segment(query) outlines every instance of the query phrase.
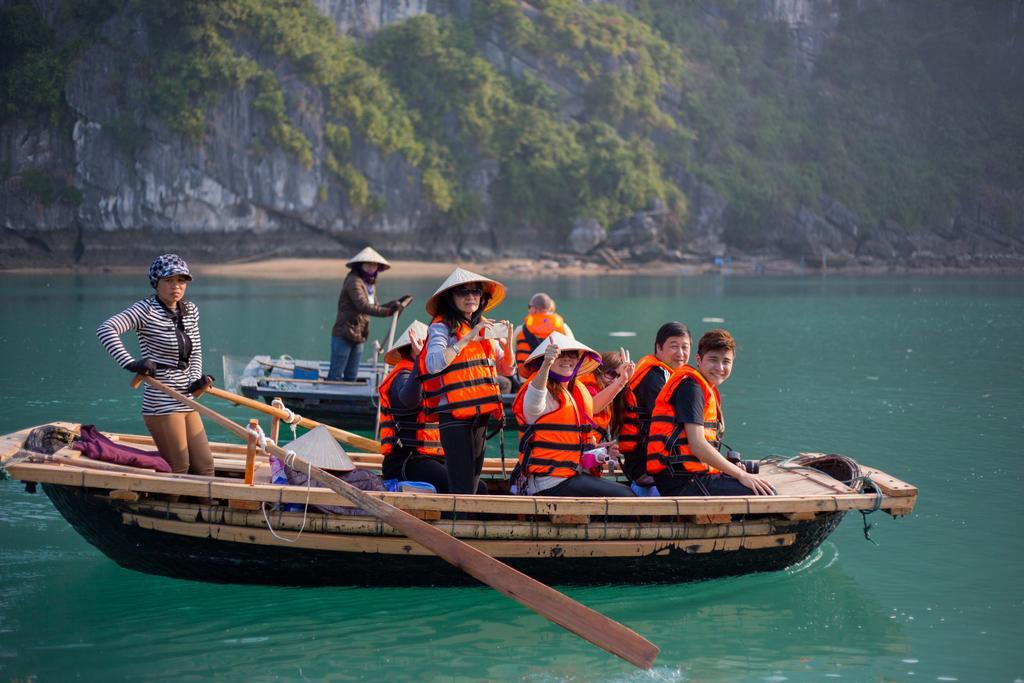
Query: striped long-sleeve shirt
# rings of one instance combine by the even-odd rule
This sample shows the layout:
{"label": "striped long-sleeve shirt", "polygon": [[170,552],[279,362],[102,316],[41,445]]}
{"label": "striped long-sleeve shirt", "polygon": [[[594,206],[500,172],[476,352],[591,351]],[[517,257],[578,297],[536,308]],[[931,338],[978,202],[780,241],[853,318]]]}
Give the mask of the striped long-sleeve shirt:
{"label": "striped long-sleeve shirt", "polygon": [[[97,335],[106,350],[122,368],[126,368],[134,359],[119,337],[132,329],[137,332],[142,358],[154,361],[159,366],[155,377],[168,386],[184,393],[189,385],[202,375],[202,354],[198,323],[198,309],[194,303],[183,300],[177,304],[181,316],[176,316],[154,296],[139,301],[102,323],[97,330]],[[157,415],[191,411],[191,409],[147,385],[144,392],[142,411],[143,415]]]}

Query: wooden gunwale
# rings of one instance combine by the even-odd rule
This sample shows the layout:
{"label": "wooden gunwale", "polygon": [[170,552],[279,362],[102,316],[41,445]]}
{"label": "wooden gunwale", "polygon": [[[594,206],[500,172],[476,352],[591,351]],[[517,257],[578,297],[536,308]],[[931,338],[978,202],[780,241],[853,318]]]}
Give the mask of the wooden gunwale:
{"label": "wooden gunwale", "polygon": [[[878,497],[872,493],[812,496],[644,498],[595,499],[517,496],[456,496],[440,494],[371,493],[400,508],[474,513],[542,515],[565,514],[601,516],[673,516],[707,514],[779,514],[799,512],[831,512],[874,509]],[[252,500],[280,503],[304,503],[308,499],[311,504],[352,506],[353,502],[327,489],[259,484],[248,486],[236,479],[193,478],[188,475],[167,476],[156,473],[109,472],[66,465],[20,462],[6,466],[11,475],[21,480],[112,490],[117,489],[229,499]],[[882,509],[907,507],[905,497],[897,502],[883,495],[880,505]]]}
{"label": "wooden gunwale", "polygon": [[[690,553],[705,553],[789,546],[796,542],[796,533],[770,535],[681,540],[621,541],[587,540],[583,541],[501,540],[468,540],[469,544],[494,557],[504,558],[591,557],[642,557],[675,550]],[[284,540],[265,529],[206,523],[193,523],[122,513],[123,523],[172,534],[225,541],[323,550],[391,555],[411,555],[434,556],[430,550],[407,538],[309,532]]]}

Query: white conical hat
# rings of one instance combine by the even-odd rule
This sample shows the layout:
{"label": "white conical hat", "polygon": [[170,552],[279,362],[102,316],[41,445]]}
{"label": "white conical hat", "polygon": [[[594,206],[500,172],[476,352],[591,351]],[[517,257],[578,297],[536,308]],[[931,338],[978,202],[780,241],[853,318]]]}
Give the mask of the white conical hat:
{"label": "white conical hat", "polygon": [[[354,470],[355,466],[345,451],[324,425],[321,425],[287,444],[286,448],[295,452],[298,457],[307,462],[322,469],[342,471],[349,471]],[[293,466],[295,470],[304,472],[305,468],[297,462]]]}
{"label": "white conical hat", "polygon": [[578,351],[582,352],[584,359],[577,372],[577,376],[585,375],[597,369],[601,363],[601,355],[572,337],[553,330],[538,346],[527,359],[524,364],[528,367],[534,364],[533,371],[540,365],[549,344],[553,343],[557,345],[560,351]]}
{"label": "white conical hat", "polygon": [[395,340],[389,349],[388,349],[384,358],[385,362],[391,365],[396,365],[402,358],[400,351],[404,347],[411,345],[410,334],[411,332],[425,344],[428,331],[427,325],[415,319],[406,329],[399,338]]}
{"label": "white conical hat", "polygon": [[490,310],[498,305],[505,298],[505,287],[500,283],[491,279],[461,268],[456,268],[442,284],[431,298],[426,301],[425,308],[430,317],[436,316],[442,295],[449,290],[468,283],[480,283],[486,293],[490,298],[483,312]]}
{"label": "white conical hat", "polygon": [[380,266],[379,270],[385,270],[391,267],[389,262],[375,250],[371,247],[367,246],[347,262],[345,266],[350,267],[358,263],[375,263]]}

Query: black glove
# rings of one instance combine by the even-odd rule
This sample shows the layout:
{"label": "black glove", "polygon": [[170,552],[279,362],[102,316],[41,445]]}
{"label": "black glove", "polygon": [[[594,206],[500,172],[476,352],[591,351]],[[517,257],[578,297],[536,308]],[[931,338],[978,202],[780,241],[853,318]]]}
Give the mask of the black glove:
{"label": "black glove", "polygon": [[215,379],[212,375],[202,375],[202,376],[190,384],[187,389],[188,393],[194,393],[201,390],[205,390],[214,383]]}
{"label": "black glove", "polygon": [[154,361],[147,359],[142,360],[134,360],[126,366],[126,370],[138,374],[149,376],[155,376],[157,371],[157,365]]}
{"label": "black glove", "polygon": [[402,303],[398,300],[393,300],[386,304],[388,311],[388,315],[393,315],[402,309]]}

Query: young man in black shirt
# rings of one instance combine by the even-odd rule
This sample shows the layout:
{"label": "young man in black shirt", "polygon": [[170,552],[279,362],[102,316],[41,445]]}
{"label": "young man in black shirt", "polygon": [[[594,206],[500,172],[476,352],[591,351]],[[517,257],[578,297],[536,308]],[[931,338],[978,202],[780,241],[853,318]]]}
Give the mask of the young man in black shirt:
{"label": "young man in black shirt", "polygon": [[731,375],[736,347],[734,339],[725,329],[715,329],[703,335],[698,344],[695,367],[686,366],[677,370],[668,380],[655,401],[647,452],[647,472],[652,474],[661,496],[694,495],[772,495],[776,493],[770,482],[727,460],[719,451],[721,437],[724,432],[724,420],[718,388]]}

